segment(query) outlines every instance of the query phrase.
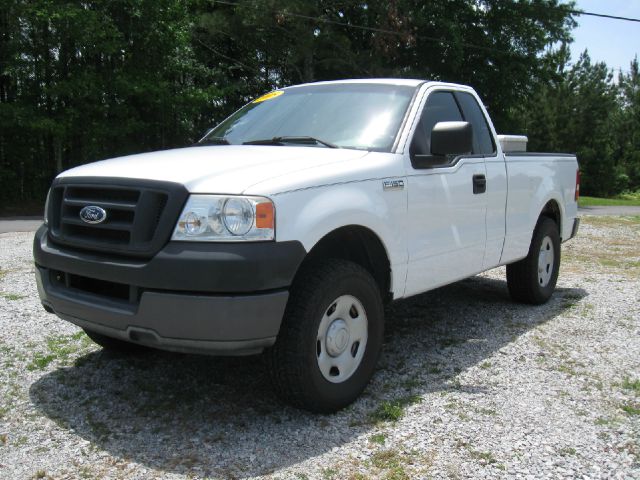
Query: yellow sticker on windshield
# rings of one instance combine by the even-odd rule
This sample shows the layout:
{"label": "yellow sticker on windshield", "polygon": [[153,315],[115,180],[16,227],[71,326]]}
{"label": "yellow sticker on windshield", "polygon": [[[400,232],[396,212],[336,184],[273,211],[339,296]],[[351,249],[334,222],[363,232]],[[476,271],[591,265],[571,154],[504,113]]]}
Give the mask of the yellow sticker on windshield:
{"label": "yellow sticker on windshield", "polygon": [[262,96],[261,96],[253,101],[252,103],[258,103],[275,98],[283,94],[285,92],[282,90],[276,90],[278,91],[273,91]]}

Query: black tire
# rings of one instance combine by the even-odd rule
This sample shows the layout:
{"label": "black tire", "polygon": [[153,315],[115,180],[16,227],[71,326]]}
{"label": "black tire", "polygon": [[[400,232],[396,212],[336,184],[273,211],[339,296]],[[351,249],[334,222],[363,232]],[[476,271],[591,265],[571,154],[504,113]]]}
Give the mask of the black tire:
{"label": "black tire", "polygon": [[[305,267],[296,278],[292,286],[288,303],[276,343],[267,353],[267,365],[275,391],[280,398],[296,407],[318,413],[331,413],[350,405],[365,388],[373,374],[382,347],[384,324],[384,314],[381,293],[374,279],[364,268],[350,261],[332,259]],[[343,381],[331,382],[326,379],[319,366],[320,350],[326,348],[318,338],[321,322],[336,304],[337,299],[354,297],[364,309],[367,328],[366,345],[358,365],[353,364],[353,373]],[[354,342],[348,352],[358,351],[359,343]],[[347,344],[352,341],[350,336]],[[325,356],[329,353],[326,349]]]}
{"label": "black tire", "polygon": [[[558,227],[555,221],[547,217],[541,217],[535,229],[527,257],[517,262],[507,265],[507,283],[509,292],[512,299],[519,302],[537,305],[546,303],[554,292],[558,276],[561,256],[561,247]],[[548,268],[543,268],[539,273],[539,257],[543,243],[547,246],[552,246],[553,259]],[[541,277],[550,274],[548,280]],[[550,242],[544,242],[549,238]]]}
{"label": "black tire", "polygon": [[150,348],[141,345],[106,336],[90,330],[82,328],[89,338],[104,349],[108,351],[129,354],[134,354],[147,352]]}

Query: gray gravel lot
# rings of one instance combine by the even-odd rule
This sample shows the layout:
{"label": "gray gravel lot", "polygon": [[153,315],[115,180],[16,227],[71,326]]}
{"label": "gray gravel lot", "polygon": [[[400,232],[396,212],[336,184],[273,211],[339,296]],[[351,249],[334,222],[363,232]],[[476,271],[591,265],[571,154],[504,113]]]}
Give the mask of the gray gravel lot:
{"label": "gray gravel lot", "polygon": [[129,357],[101,352],[79,329],[44,312],[38,303],[31,257],[32,232],[0,234],[0,478],[242,478],[257,477],[290,479],[446,478],[640,478],[640,217],[585,217],[578,239],[566,244],[558,291],[546,306],[535,307],[513,304],[508,297],[502,268],[390,306],[384,354],[375,377],[362,398],[351,407],[335,415],[310,415],[278,403],[265,376],[261,357],[227,359],[158,353]]}

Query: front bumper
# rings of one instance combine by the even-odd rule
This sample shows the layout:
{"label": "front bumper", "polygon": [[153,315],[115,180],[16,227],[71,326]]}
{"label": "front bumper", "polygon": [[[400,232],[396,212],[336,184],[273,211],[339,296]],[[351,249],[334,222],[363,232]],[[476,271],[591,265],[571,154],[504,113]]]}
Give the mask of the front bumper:
{"label": "front bumper", "polygon": [[151,259],[142,261],[66,249],[51,242],[44,225],[35,233],[34,252],[38,290],[43,306],[60,317],[87,329],[115,338],[167,350],[192,353],[223,354],[244,354],[257,353],[275,342],[288,298],[288,288],[306,252],[299,242],[273,242],[242,244],[193,244],[171,242]]}

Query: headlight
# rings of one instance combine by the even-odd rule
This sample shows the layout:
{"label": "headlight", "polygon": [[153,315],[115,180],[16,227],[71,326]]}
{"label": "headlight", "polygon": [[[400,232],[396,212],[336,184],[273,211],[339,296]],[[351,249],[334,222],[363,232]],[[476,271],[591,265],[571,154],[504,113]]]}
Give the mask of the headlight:
{"label": "headlight", "polygon": [[44,208],[44,224],[47,225],[48,225],[48,214],[50,198],[51,190],[50,188],[49,190],[46,197]]}
{"label": "headlight", "polygon": [[250,201],[244,198],[229,198],[224,202],[223,213],[222,217],[226,228],[232,235],[246,235],[251,229],[254,223],[255,211]]}
{"label": "headlight", "polygon": [[270,199],[261,197],[208,195],[197,194],[190,196],[180,216],[171,240],[188,241],[219,241],[224,242],[247,241],[264,241],[275,240],[275,215],[274,206]]}

